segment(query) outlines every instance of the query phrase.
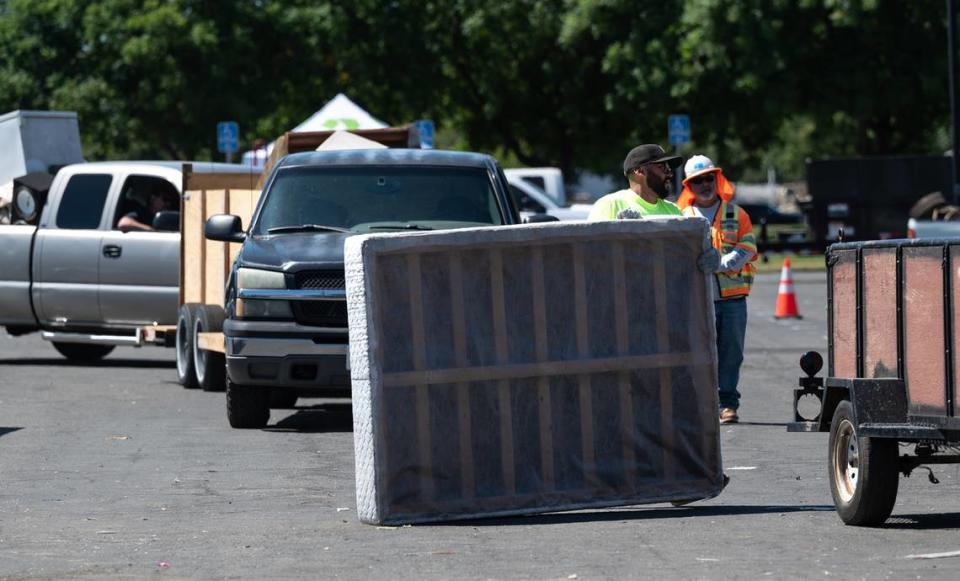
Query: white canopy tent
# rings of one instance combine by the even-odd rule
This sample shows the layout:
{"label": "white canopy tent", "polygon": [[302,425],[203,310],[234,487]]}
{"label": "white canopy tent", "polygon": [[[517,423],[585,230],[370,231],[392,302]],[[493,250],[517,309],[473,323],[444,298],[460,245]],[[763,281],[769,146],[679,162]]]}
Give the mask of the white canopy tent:
{"label": "white canopy tent", "polygon": [[[327,131],[336,130],[369,129],[386,128],[387,124],[372,116],[341,92],[312,115],[294,128],[293,132]],[[258,168],[263,167],[273,147],[273,142],[261,149],[246,151],[242,156],[241,163]]]}

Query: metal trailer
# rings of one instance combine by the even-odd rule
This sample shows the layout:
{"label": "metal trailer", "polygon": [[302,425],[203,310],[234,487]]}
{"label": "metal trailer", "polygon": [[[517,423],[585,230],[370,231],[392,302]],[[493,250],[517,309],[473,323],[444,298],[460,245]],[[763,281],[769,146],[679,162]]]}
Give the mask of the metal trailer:
{"label": "metal trailer", "polygon": [[895,503],[900,473],[908,477],[918,468],[927,469],[930,482],[938,483],[929,465],[960,463],[960,401],[957,396],[960,373],[960,239],[896,240],[832,244],[826,254],[828,281],[828,377],[816,377],[824,362],[817,352],[807,352],[799,362],[804,373],[794,394],[794,422],[788,425],[789,432],[829,432],[828,469],[833,501],[843,522],[850,525],[879,525],[889,517]]}

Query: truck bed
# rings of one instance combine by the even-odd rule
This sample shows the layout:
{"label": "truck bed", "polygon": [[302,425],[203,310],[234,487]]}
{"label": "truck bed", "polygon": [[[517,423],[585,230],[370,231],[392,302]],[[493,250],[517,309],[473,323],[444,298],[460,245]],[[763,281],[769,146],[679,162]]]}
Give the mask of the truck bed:
{"label": "truck bed", "polygon": [[33,237],[37,227],[26,225],[1,225],[0,230],[0,325],[36,325],[30,298],[30,265]]}

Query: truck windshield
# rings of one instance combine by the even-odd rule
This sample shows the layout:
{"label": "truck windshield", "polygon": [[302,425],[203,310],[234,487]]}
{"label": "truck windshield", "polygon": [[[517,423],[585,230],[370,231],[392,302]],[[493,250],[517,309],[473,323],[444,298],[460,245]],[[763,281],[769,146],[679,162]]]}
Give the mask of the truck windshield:
{"label": "truck windshield", "polygon": [[[426,230],[503,224],[493,186],[486,170],[482,168],[423,166],[367,166],[363,167],[300,167],[280,170],[267,193],[255,230],[254,235],[299,231],[321,231],[321,226],[358,232],[378,232],[394,230]],[[308,230],[290,228],[306,224],[312,225]]]}

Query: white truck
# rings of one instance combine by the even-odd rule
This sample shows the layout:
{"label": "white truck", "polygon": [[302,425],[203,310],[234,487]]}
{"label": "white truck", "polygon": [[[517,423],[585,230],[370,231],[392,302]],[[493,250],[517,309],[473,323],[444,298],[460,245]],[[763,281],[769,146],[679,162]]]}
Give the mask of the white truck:
{"label": "white truck", "polygon": [[[567,206],[558,204],[555,199],[530,181],[516,176],[506,175],[511,193],[517,204],[524,219],[529,219],[537,215],[548,215],[556,217],[560,221],[584,220],[588,219],[592,204],[574,204]],[[509,170],[504,170],[505,174]]]}
{"label": "white truck", "polygon": [[531,184],[547,195],[555,206],[562,207],[567,206],[567,199],[565,185],[562,172],[558,167],[526,167],[504,169],[505,176],[511,183],[524,182]]}
{"label": "white truck", "polygon": [[[176,325],[179,293],[180,253],[180,197],[184,168],[183,162],[101,162],[74,164],[58,170],[52,181],[45,204],[38,211],[38,226],[25,223],[0,226],[0,323],[12,336],[38,331],[65,357],[80,360],[94,360],[104,357],[118,345],[138,346],[154,342],[167,345],[167,337],[145,334],[143,328],[158,324]],[[169,201],[174,210],[157,212],[152,224],[155,231],[120,231],[118,220],[144,203],[154,191]],[[192,172],[244,171],[239,165],[195,163]]]}

